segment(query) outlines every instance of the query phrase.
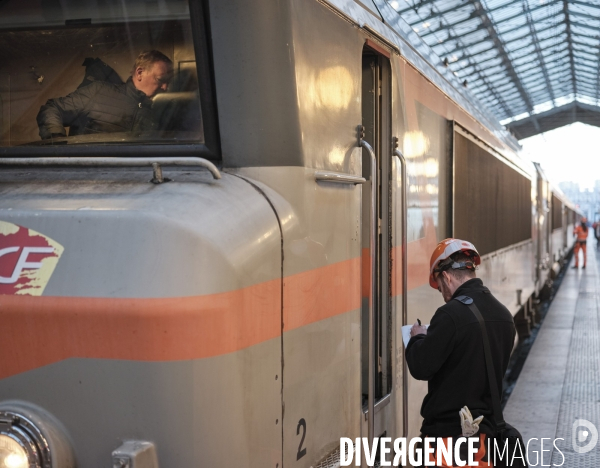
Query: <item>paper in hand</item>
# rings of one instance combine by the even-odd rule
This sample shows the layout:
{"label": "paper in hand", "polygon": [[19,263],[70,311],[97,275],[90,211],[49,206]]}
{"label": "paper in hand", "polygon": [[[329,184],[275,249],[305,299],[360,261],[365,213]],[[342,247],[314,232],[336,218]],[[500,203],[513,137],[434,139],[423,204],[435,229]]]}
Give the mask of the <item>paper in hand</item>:
{"label": "paper in hand", "polygon": [[[414,325],[406,325],[402,327],[402,335],[404,346],[405,347],[407,346],[411,338],[410,332],[413,326]],[[424,325],[427,329],[429,326],[429,324],[425,325]]]}

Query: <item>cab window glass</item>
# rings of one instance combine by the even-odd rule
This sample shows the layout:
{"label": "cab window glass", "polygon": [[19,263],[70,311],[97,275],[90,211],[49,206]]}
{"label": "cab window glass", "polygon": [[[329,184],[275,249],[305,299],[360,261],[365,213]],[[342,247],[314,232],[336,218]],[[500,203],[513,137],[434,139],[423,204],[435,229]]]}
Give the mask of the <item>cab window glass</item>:
{"label": "cab window glass", "polygon": [[204,142],[197,73],[188,2],[180,0],[44,0],[4,0],[0,6],[0,145],[4,147],[27,145],[134,143],[150,144]]}

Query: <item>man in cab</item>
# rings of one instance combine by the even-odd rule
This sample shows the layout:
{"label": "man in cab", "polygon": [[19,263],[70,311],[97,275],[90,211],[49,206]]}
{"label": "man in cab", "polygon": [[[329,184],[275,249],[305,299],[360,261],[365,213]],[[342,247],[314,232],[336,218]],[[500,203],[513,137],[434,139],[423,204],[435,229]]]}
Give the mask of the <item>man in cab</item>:
{"label": "man in cab", "polygon": [[172,61],[160,51],[150,50],[140,54],[134,63],[130,78],[123,85],[104,81],[95,81],[61,98],[50,99],[41,108],[37,116],[40,138],[47,139],[66,136],[65,127],[70,127],[69,136],[85,134],[116,132],[146,132],[156,130],[156,125],[151,112],[152,98],[158,93],[166,90],[173,73]]}

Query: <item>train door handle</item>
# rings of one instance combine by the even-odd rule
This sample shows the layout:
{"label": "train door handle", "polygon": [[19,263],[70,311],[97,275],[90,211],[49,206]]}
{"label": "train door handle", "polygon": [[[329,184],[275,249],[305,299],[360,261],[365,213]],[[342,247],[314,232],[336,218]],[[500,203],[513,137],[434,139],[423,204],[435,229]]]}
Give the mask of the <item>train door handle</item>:
{"label": "train door handle", "polygon": [[376,275],[375,275],[377,255],[375,253],[378,226],[377,217],[377,162],[374,150],[370,144],[361,138],[359,141],[361,147],[366,149],[370,155],[371,197],[370,210],[371,208],[370,225],[370,244],[371,266],[369,276],[369,311],[368,344],[368,413],[367,417],[368,423],[368,440],[371,445],[374,437],[374,409],[375,373],[376,371],[374,363],[375,359],[375,303]]}
{"label": "train door handle", "polygon": [[[408,321],[407,300],[407,213],[407,188],[408,182],[407,175],[406,160],[403,154],[397,147],[398,143],[398,139],[394,137],[393,142],[394,149],[393,152],[394,156],[398,158],[401,168],[402,191],[401,192],[401,211],[400,215],[402,220],[401,240],[402,250],[402,325],[406,325]],[[403,359],[403,425],[404,437],[407,437],[408,429],[408,415],[407,411],[408,405],[408,371],[406,359]]]}

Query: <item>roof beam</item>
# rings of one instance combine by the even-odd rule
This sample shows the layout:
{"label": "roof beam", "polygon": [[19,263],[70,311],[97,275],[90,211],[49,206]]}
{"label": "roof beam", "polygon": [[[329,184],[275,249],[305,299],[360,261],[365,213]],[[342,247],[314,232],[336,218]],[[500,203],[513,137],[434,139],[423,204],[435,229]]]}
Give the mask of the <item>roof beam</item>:
{"label": "roof beam", "polygon": [[600,5],[597,5],[592,3],[588,1],[574,0],[570,0],[570,3],[575,4],[586,7],[594,8],[600,10]]}
{"label": "roof beam", "polygon": [[[443,11],[439,10],[436,13],[428,15],[424,20],[420,15],[419,18],[419,22],[424,21],[432,21],[441,18],[440,27],[434,30],[435,29],[428,30],[427,35],[444,29],[446,28],[441,25],[446,14],[453,12],[456,12],[457,8],[458,7],[454,6],[450,8]],[[453,26],[456,25],[461,24],[470,20],[474,17],[471,11],[467,18],[452,24]],[[398,13],[402,15],[408,10],[404,10]],[[416,22],[410,23],[412,27],[418,23]]]}
{"label": "roof beam", "polygon": [[[476,17],[473,13],[468,17],[462,20],[456,22],[452,24],[453,27],[467,22],[471,20]],[[520,17],[521,13],[505,18],[496,22],[497,25]],[[421,36],[424,37],[436,32],[446,29],[445,27],[441,27],[434,30],[432,28]],[[530,11],[534,12],[540,9],[545,8],[549,5],[544,4],[531,9]],[[439,16],[441,16],[455,10],[456,7],[445,10],[442,14],[441,12]],[[437,17],[438,16],[429,16],[426,18],[419,21],[428,21]],[[504,32],[503,34],[509,33],[524,26],[523,24],[517,28]],[[491,13],[501,8],[497,8],[487,11]],[[418,23],[414,23],[410,25],[413,25]]]}
{"label": "roof beam", "polygon": [[[556,106],[570,96],[575,99],[580,93],[587,101],[600,103],[600,52],[599,35],[600,5],[593,5],[583,0],[552,0],[545,3],[512,0],[488,10],[482,0],[406,0],[410,3],[398,12],[411,20],[411,26],[422,30],[420,34],[441,57],[459,57],[449,66],[461,80],[467,79],[474,91],[498,113],[512,116],[524,113],[531,114],[530,127],[533,131],[536,119],[532,109],[543,101]],[[426,28],[421,28],[422,22],[429,22]],[[445,18],[456,18],[456,23]]]}
{"label": "roof beam", "polygon": [[[600,126],[600,112],[597,106],[582,103],[577,101],[574,101],[569,103],[529,117],[508,123],[507,127],[516,133],[519,139],[522,139],[540,133],[539,126],[543,126],[543,131],[548,131],[577,121],[581,121],[591,125]],[[538,127],[533,126],[533,117],[538,121]]]}
{"label": "roof beam", "polygon": [[597,80],[596,83],[596,92],[595,97],[597,106],[599,103],[600,105],[600,43],[599,43],[597,56],[598,56],[598,62],[596,73]]}
{"label": "roof beam", "polygon": [[575,69],[576,71],[578,70],[584,72],[588,72],[594,75],[595,75],[595,67],[592,67],[592,66],[582,62],[580,62],[575,65]]}
{"label": "roof beam", "polygon": [[[557,53],[564,54],[562,55],[553,57],[552,60],[546,62],[547,64],[548,65],[556,63],[569,57],[568,52],[568,48],[564,48],[566,49]],[[538,68],[534,65],[527,68],[520,69],[520,73],[523,74],[529,71]],[[564,53],[567,52],[566,54]]]}
{"label": "roof beam", "polygon": [[[512,50],[511,49],[511,54],[514,54],[528,47],[532,47],[532,44],[527,44],[523,46]],[[470,54],[471,57],[483,54],[483,53],[497,49],[493,46],[489,48],[471,55]],[[478,63],[482,64],[494,59],[498,58],[498,54],[493,56],[483,60],[484,61],[479,61]]]}
{"label": "roof beam", "polygon": [[[496,54],[495,56],[485,59],[481,61],[478,61],[479,65],[484,64],[492,60],[500,58]],[[513,53],[521,50],[525,48],[526,47],[531,47],[532,44],[526,44],[528,45],[517,49],[515,49],[510,53]],[[564,52],[561,50],[559,51],[554,52],[554,54],[560,53]],[[546,63],[552,63],[547,61]],[[456,60],[459,61],[460,59]]]}
{"label": "roof beam", "polygon": [[498,51],[499,55],[510,78],[515,84],[528,108],[532,110],[533,109],[533,105],[526,91],[522,85],[518,76],[500,38],[496,32],[494,24],[478,1],[474,0],[469,0],[473,5],[479,16],[483,25],[487,30],[491,39]]}
{"label": "roof beam", "polygon": [[595,61],[596,57],[595,54],[592,53],[585,50],[577,49],[579,48],[573,48],[576,53],[575,55],[579,58],[579,54],[581,55],[584,60],[586,60]]}
{"label": "roof beam", "polygon": [[571,12],[571,15],[574,17],[581,17],[596,21],[598,21],[599,18],[597,16],[593,16],[586,13],[575,11],[577,12]]}
{"label": "roof beam", "polygon": [[[584,43],[577,40],[573,39],[573,44],[576,45],[583,47],[589,50],[592,49],[600,49],[600,44],[596,45],[596,46],[589,44]],[[595,40],[597,40],[597,36],[596,38],[592,38]],[[590,39],[592,39],[591,36]]]}
{"label": "roof beam", "polygon": [[594,77],[590,77],[585,79],[580,79],[579,81],[579,85],[584,87],[584,89],[587,85],[589,91],[595,92],[596,91],[595,76]]}
{"label": "roof beam", "polygon": [[[522,40],[530,37],[530,31],[524,34],[506,41],[504,41],[504,44],[507,45],[513,42]],[[472,47],[472,44],[457,48],[456,48],[451,52],[446,55],[453,55],[471,47]],[[461,39],[464,40],[468,36],[473,33],[485,28],[479,26],[478,28],[468,33],[461,36]],[[493,49],[498,49],[495,47],[491,47],[491,48],[480,51],[474,54],[468,54],[473,57]],[[545,31],[556,27],[555,25],[551,25],[551,26],[538,30],[537,33],[541,33]],[[519,27],[519,29],[527,27],[528,26],[524,25]],[[435,47],[435,44],[432,46]]]}
{"label": "roof beam", "polygon": [[[591,26],[580,22],[574,21],[570,19],[569,22],[569,27],[572,25],[578,27],[592,31],[598,32],[598,28],[593,26]],[[584,34],[581,34],[586,37],[591,37]]]}
{"label": "roof beam", "polygon": [[[511,115],[512,113],[511,109],[506,105],[505,101],[502,96],[497,93],[494,87],[490,86],[488,82],[488,78],[480,71],[478,65],[472,61],[471,57],[467,56],[466,59],[469,65],[472,66],[477,73],[478,79],[486,85],[488,90],[500,104],[506,115]],[[453,26],[449,26],[449,32],[454,34]],[[460,42],[461,38],[457,37],[457,42]]]}
{"label": "roof beam", "polygon": [[583,74],[579,77],[578,78],[578,82],[580,83],[584,83],[589,85],[595,87],[595,83],[597,78],[594,72],[589,74]]}
{"label": "roof beam", "polygon": [[438,0],[414,0],[412,5],[409,6],[409,7],[399,11],[397,12],[401,14],[407,11],[412,10],[416,11],[423,6],[427,6],[428,4],[432,4],[436,2]]}
{"label": "roof beam", "polygon": [[[565,60],[563,59],[567,57],[565,56],[554,57],[546,62],[549,73],[558,70],[563,70],[561,60]],[[520,76],[522,77],[522,81],[536,75],[540,71],[534,66],[528,68],[524,68],[520,70]],[[564,51],[559,52],[562,54]],[[534,73],[528,73],[533,72]]]}
{"label": "roof beam", "polygon": [[[449,8],[445,10],[438,8],[438,11],[436,13],[429,16],[428,19],[434,19],[438,17],[442,17],[450,12],[456,11],[457,7],[458,6],[454,5]],[[490,13],[492,13],[512,5],[508,4],[505,4],[494,8],[486,10]],[[416,10],[416,8],[412,6],[408,7],[398,11],[399,14],[402,14],[412,10]],[[515,18],[521,15],[517,15],[497,22],[497,24]],[[542,5],[535,8],[531,11],[533,11],[549,6],[547,5]],[[436,5],[436,7],[440,4],[445,2],[441,1]],[[456,22],[458,23],[453,23],[453,25],[460,24],[460,22]],[[419,4],[415,6],[419,9]],[[406,0],[407,5],[409,0]],[[465,19],[460,21],[466,21]]]}

